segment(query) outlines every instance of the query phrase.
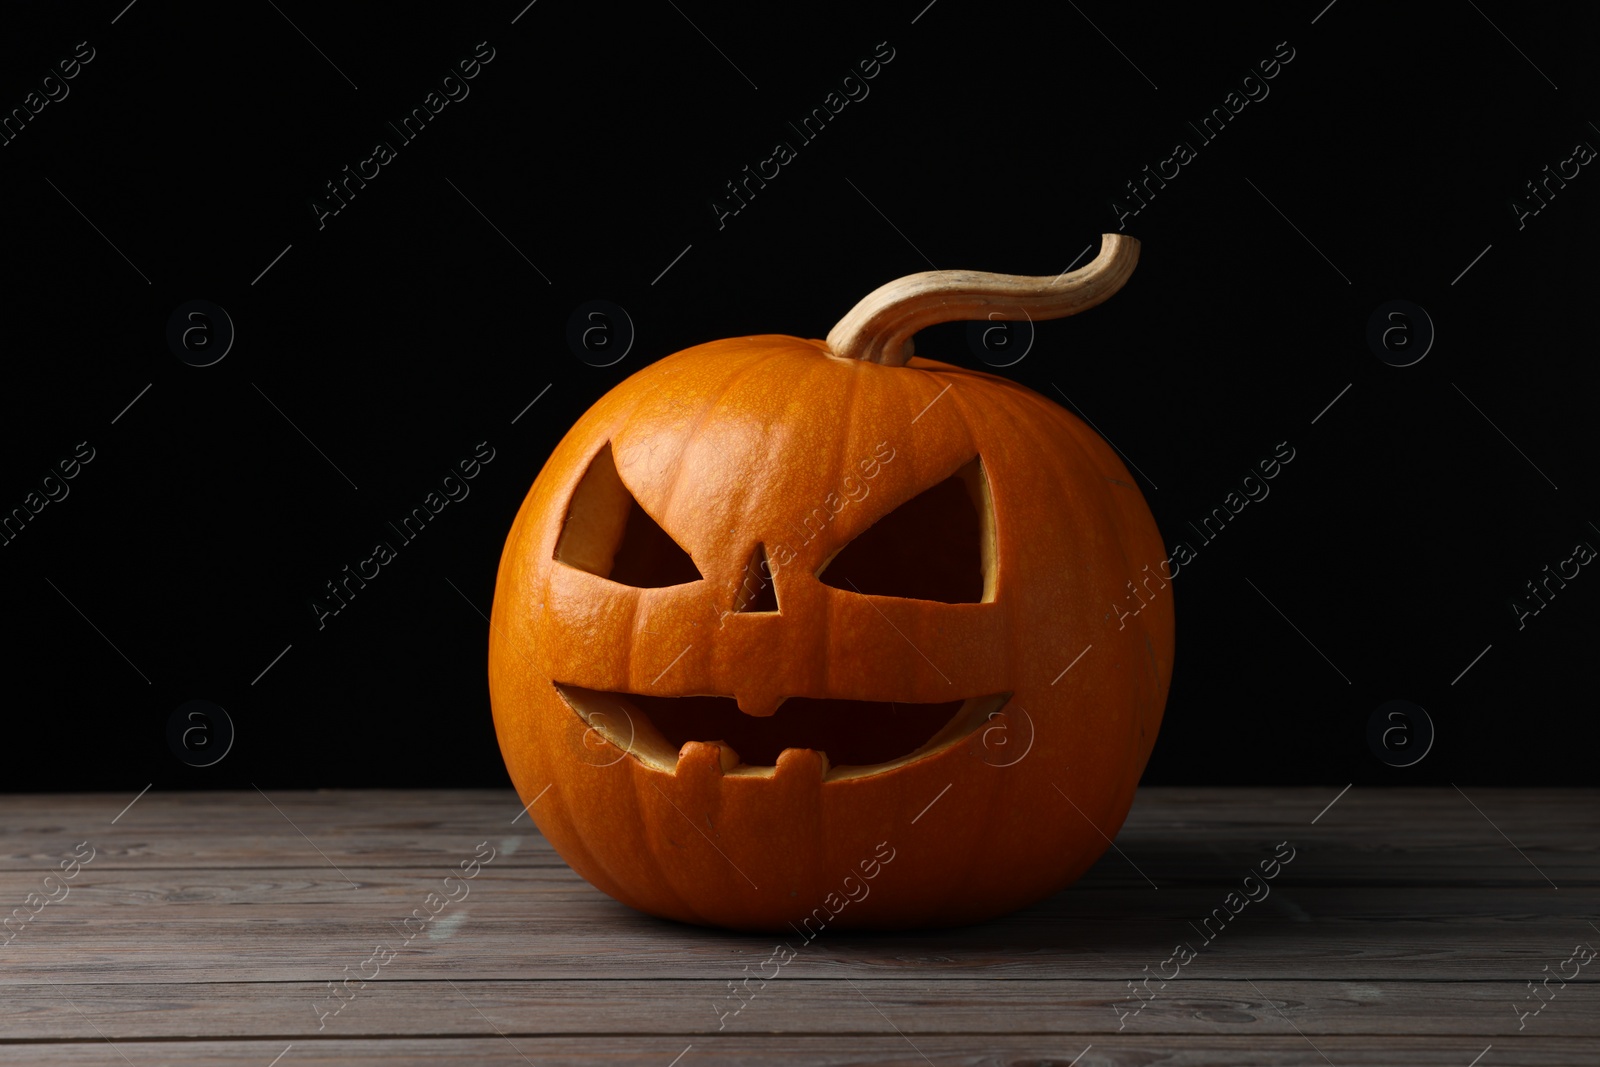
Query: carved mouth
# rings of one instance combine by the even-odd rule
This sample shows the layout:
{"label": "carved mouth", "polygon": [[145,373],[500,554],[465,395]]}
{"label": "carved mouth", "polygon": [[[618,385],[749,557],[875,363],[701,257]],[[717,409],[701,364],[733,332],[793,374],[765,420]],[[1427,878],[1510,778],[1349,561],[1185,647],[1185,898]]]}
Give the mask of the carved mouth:
{"label": "carved mouth", "polygon": [[822,753],[826,779],[833,780],[881,773],[957,744],[990,720],[1011,699],[1009,692],[938,703],[881,702],[843,699],[789,698],[771,716],[755,717],[740,711],[734,698],[717,696],[670,697],[597,691],[555,682],[557,695],[587,724],[586,746],[619,750],[590,762],[616,762],[624,753],[666,773],[676,771],[680,750],[693,741],[722,747],[722,765],[728,775],[771,776],[780,754],[790,748]]}

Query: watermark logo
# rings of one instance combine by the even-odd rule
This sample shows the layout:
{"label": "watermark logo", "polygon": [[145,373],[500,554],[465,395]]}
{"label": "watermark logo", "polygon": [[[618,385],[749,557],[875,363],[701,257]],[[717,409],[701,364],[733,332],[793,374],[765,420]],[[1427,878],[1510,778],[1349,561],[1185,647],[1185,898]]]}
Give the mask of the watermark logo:
{"label": "watermark logo", "polygon": [[1433,743],[1435,734],[1431,719],[1423,708],[1409,701],[1396,699],[1382,704],[1370,714],[1367,726],[1367,738],[1369,746],[1376,757],[1391,767],[1402,768],[1414,765],[1427,756]]}
{"label": "watermark logo", "polygon": [[[1119,1031],[1125,1028],[1130,1017],[1137,1017],[1148,1004],[1157,998],[1166,985],[1180,977],[1185,966],[1192,961],[1207,947],[1251,904],[1263,901],[1271,894],[1271,883],[1298,854],[1291,842],[1283,841],[1275,846],[1273,858],[1261,861],[1242,880],[1239,889],[1229,891],[1220,906],[1215,907],[1196,924],[1192,921],[1187,924],[1202,940],[1198,949],[1188,940],[1176,944],[1172,955],[1160,963],[1155,974],[1150,974],[1149,964],[1143,965],[1144,976],[1136,986],[1133,980],[1126,981],[1132,996],[1111,1005],[1119,1018]],[[1129,1011],[1120,1005],[1137,1000],[1138,1006]],[[1172,965],[1173,973],[1169,975],[1163,969]],[[1160,979],[1154,988],[1149,984],[1156,979]]]}
{"label": "watermark logo", "polygon": [[1018,322],[1001,319],[1000,312],[990,312],[987,319],[969,321],[966,332],[968,347],[976,357],[991,366],[999,368],[1011,366],[1021,361],[1030,351],[1035,339],[1035,326],[1024,310],[1024,321]]}
{"label": "watermark logo", "polygon": [[1562,160],[1553,168],[1546,163],[1539,177],[1525,182],[1523,187],[1526,194],[1525,198],[1509,200],[1508,206],[1518,222],[1518,231],[1525,229],[1527,218],[1536,216],[1546,208],[1560,190],[1565,189],[1568,181],[1579,176],[1581,169],[1596,158],[1596,151],[1592,145],[1584,141],[1577,141],[1574,145],[1570,156]]}
{"label": "watermark logo", "polygon": [[[71,857],[58,863],[58,867],[62,874],[48,873],[42,880],[43,893],[29,891],[22,906],[15,908],[0,921],[0,931],[5,936],[0,942],[0,949],[8,946],[29,922],[49,905],[64,902],[70,891],[69,884],[96,855],[96,848],[86,841],[76,846]],[[89,850],[85,856],[83,849]]]}
{"label": "watermark logo", "polygon": [[321,231],[326,228],[326,219],[340,214],[366,185],[377,178],[398,156],[398,147],[409,145],[451,104],[463,102],[472,92],[469,82],[481,73],[482,67],[492,62],[498,53],[486,40],[477,43],[472,58],[463,58],[436,79],[420,102],[386,123],[394,138],[386,133],[372,144],[371,154],[352,167],[344,163],[338,177],[324,182],[324,199],[309,198],[307,202]]}
{"label": "watermark logo", "polygon": [[200,768],[211,766],[221,761],[229,752],[234,741],[235,731],[231,718],[223,707],[207,700],[198,699],[185,702],[172,712],[168,719],[166,731],[169,748],[177,758],[190,766]]}
{"label": "watermark logo", "polygon": [[67,484],[81,472],[82,466],[92,462],[97,453],[87,440],[77,443],[71,456],[61,456],[53,467],[49,467],[17,505],[0,515],[0,546],[8,546],[49,504],[62,502],[70,495],[71,487]]}
{"label": "watermark logo", "polygon": [[1003,768],[1017,765],[1030,753],[1036,739],[1036,728],[1030,714],[1019,705],[1014,708],[1009,706],[988,714],[986,725],[978,731],[979,743],[975,751],[987,765]]}
{"label": "watermark logo", "polygon": [[593,367],[602,368],[614,365],[627,356],[635,340],[635,330],[630,316],[624,308],[611,301],[596,299],[580,304],[569,317],[566,329],[566,338],[569,349],[579,359]]}
{"label": "watermark logo", "polygon": [[181,305],[172,312],[167,324],[167,344],[174,355],[190,366],[199,367],[211,366],[221,361],[230,351],[235,338],[234,327],[230,316],[222,307],[206,300],[191,300]]}
{"label": "watermark logo", "polygon": [[325,629],[326,619],[340,614],[367,584],[378,577],[386,566],[398,558],[398,547],[404,547],[417,539],[449,504],[463,502],[471,493],[470,483],[496,456],[496,449],[486,440],[478,443],[472,457],[462,459],[436,482],[420,503],[397,519],[388,521],[384,538],[375,542],[371,554],[359,562],[354,570],[346,563],[337,577],[324,583],[328,599],[307,601],[318,621],[318,630]]}
{"label": "watermark logo", "polygon": [[597,768],[605,768],[616,764],[631,753],[637,736],[636,727],[632,716],[623,704],[614,701],[611,709],[590,710],[583,717],[588,726],[581,737],[582,750],[579,756],[584,763]]}
{"label": "watermark logo", "polygon": [[1123,199],[1112,198],[1108,203],[1117,217],[1117,231],[1125,231],[1127,220],[1138,215],[1149,206],[1150,201],[1198,157],[1199,150],[1214,141],[1252,103],[1260,103],[1270,95],[1271,87],[1267,84],[1295,59],[1297,52],[1287,41],[1280,41],[1275,46],[1272,58],[1260,60],[1237,77],[1220,103],[1187,122],[1188,132],[1173,143],[1171,154],[1159,161],[1154,168],[1147,164],[1136,179],[1125,181]]}
{"label": "watermark logo", "polygon": [[870,82],[897,56],[895,50],[886,39],[876,45],[872,59],[862,59],[837,80],[819,104],[786,124],[795,137],[791,140],[788,132],[773,142],[770,154],[753,167],[745,164],[737,177],[724,183],[725,199],[712,199],[708,202],[721,230],[726,227],[726,220],[741,213],[762,189],[798,156],[798,151],[819,137],[848,105],[864,101],[871,93]]}
{"label": "watermark logo", "polygon": [[[791,928],[802,937],[801,948],[811,943],[850,903],[864,901],[870,894],[872,881],[896,858],[897,850],[884,841],[877,845],[872,856],[863,858],[858,862],[859,874],[854,869],[842,878],[837,889],[828,893],[822,903],[801,919],[801,926],[790,923]],[[757,967],[761,976],[752,988],[748,963],[743,968],[746,975],[740,982],[728,981],[729,994],[712,1004],[719,1020],[719,1031],[725,1029],[729,1019],[737,1017],[765,988],[769,981],[777,978],[783,967],[800,953],[786,942],[774,946],[772,954]],[[770,975],[764,969],[769,964],[775,968]],[[731,1001],[737,1001],[737,1007],[730,1006]]]}
{"label": "watermark logo", "polygon": [[[1570,956],[1559,964],[1553,974],[1548,963],[1541,968],[1546,974],[1537,987],[1530,981],[1526,983],[1531,994],[1523,996],[1524,1001],[1531,1001],[1539,1005],[1531,1011],[1522,1009],[1517,1003],[1512,1005],[1519,1021],[1519,1031],[1525,1028],[1527,1017],[1537,1017],[1547,1005],[1555,999],[1560,989],[1564,989],[1568,981],[1577,978],[1582,968],[1594,960],[1597,954],[1592,945],[1586,942],[1575,945]],[[1559,982],[1559,989],[1551,989],[1549,983],[1553,978]],[[1570,965],[1574,968],[1570,974],[1564,968]]]}
{"label": "watermark logo", "polygon": [[[351,976],[349,964],[343,968],[343,976],[337,983],[330,981],[325,983],[329,995],[312,1002],[319,1021],[318,1031],[323,1030],[329,1018],[336,1017],[364,990],[366,985],[379,977],[384,966],[392,963],[400,951],[408,947],[414,939],[426,931],[431,939],[464,920],[465,912],[457,912],[453,917],[442,920],[437,927],[429,927],[430,923],[450,905],[467,899],[471,888],[468,883],[496,858],[497,850],[484,840],[476,848],[472,858],[459,862],[457,871],[452,871],[440,880],[442,891],[434,890],[427,893],[421,906],[414,909],[395,930],[404,934],[398,948],[387,942],[376,945],[372,953],[356,967],[358,974]],[[373,966],[373,974],[365,973],[366,966]],[[487,847],[490,851],[486,856],[481,850]]]}
{"label": "watermark logo", "polygon": [[83,66],[93,61],[98,52],[85,40],[75,44],[72,58],[65,58],[58,61],[56,68],[46,68],[47,72],[37,80],[37,88],[31,87],[19,104],[0,116],[0,147],[8,146],[40,115],[49,104],[62,102],[70,95],[71,87],[67,84],[81,72]]}
{"label": "watermark logo", "polygon": [[1579,576],[1581,569],[1596,558],[1596,549],[1587,542],[1577,542],[1570,556],[1559,561],[1554,568],[1546,563],[1537,577],[1524,583],[1525,599],[1512,598],[1508,602],[1518,624],[1518,630],[1524,629],[1528,618],[1535,616],[1544,610],[1560,591],[1567,587],[1568,581]]}
{"label": "watermark logo", "polygon": [[1430,351],[1435,339],[1434,325],[1427,311],[1417,304],[1404,300],[1393,300],[1380,305],[1369,316],[1366,333],[1369,347],[1380,360],[1394,367],[1407,367],[1420,362]]}

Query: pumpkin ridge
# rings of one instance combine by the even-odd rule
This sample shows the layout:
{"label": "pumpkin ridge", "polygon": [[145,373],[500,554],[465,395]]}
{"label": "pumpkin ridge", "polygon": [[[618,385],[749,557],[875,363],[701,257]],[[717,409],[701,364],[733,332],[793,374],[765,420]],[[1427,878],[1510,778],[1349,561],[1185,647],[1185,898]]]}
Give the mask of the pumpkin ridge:
{"label": "pumpkin ridge", "polygon": [[[682,482],[688,451],[736,387],[767,364],[784,359],[788,352],[769,349],[726,376],[715,395],[706,404],[694,423],[679,434],[680,446],[674,459],[674,468],[661,504],[662,517],[652,516],[665,529],[663,517],[669,514]],[[669,792],[653,780],[660,773],[629,759],[632,768],[629,776],[633,789],[635,826],[642,827],[693,819],[691,815],[677,809]],[[667,840],[657,841],[645,833],[642,837],[643,849],[651,858],[655,873],[654,883],[669,894],[681,907],[680,916],[693,916],[687,921],[716,926],[716,918],[705,913],[677,886],[675,878],[698,878],[692,869],[679,868],[668,862]],[[667,804],[662,820],[650,820],[646,815],[647,797],[643,794],[646,784]],[[629,412],[629,421],[636,417],[646,398],[642,397]],[[630,644],[627,677],[634,678],[632,665],[635,646]],[[644,506],[637,493],[623,481],[640,507]],[[698,831],[700,827],[692,825],[681,829]],[[669,788],[676,775],[667,776]],[[638,597],[634,601],[637,611]]]}
{"label": "pumpkin ridge", "polygon": [[[754,359],[725,377],[715,395],[708,400],[693,426],[686,429],[679,437],[680,446],[674,459],[674,470],[666,487],[661,506],[662,516],[651,515],[665,529],[663,519],[670,511],[681,484],[684,471],[685,456],[690,445],[699,438],[701,432],[731,391],[746,378],[779,354],[770,351]],[[644,405],[642,398],[630,414],[630,418]]]}
{"label": "pumpkin ridge", "polygon": [[[862,371],[866,369],[857,360],[851,363],[850,381],[846,391],[845,417],[842,424],[845,432],[836,436],[835,448],[828,457],[829,461],[825,469],[837,470],[844,461],[837,457],[857,454],[857,429],[854,418],[854,409],[860,395]],[[830,601],[824,601],[819,648],[824,651],[821,657],[823,665],[823,690],[831,693],[835,690],[835,658],[825,653],[832,645],[832,634],[833,614]],[[828,371],[833,369],[827,364],[822,364]],[[813,572],[813,580],[818,576]]]}
{"label": "pumpkin ridge", "polygon": [[[773,356],[769,352],[748,361],[725,378],[719,391],[706,404],[692,426],[679,436],[680,446],[674,459],[674,469],[659,507],[660,515],[653,514],[645,505],[638,492],[623,476],[623,468],[618,464],[618,476],[633,498],[635,504],[665,530],[665,517],[670,513],[685,470],[685,455],[722,402],[735,386]],[[642,394],[630,409],[623,423],[609,440],[615,450],[615,439],[627,431],[629,425],[639,414],[649,394]],[[635,684],[634,663],[638,642],[630,642],[626,650],[625,670],[631,684]],[[642,593],[635,593],[630,618],[636,623]],[[706,579],[701,564],[696,560],[696,567]],[[695,657],[703,663],[705,657]],[[688,553],[688,546],[681,546]]]}
{"label": "pumpkin ridge", "polygon": [[[612,853],[606,849],[593,848],[565,805],[559,807],[561,836],[587,871],[595,872],[601,889],[622,902],[635,906],[637,898],[625,888],[632,880],[628,873],[628,862],[645,850],[636,846],[644,843],[643,828],[648,826],[637,771],[624,765],[620,770],[629,781],[626,793],[613,787],[609,792],[618,799],[631,795],[631,817],[618,824],[634,828],[630,836],[636,847]],[[575,477],[558,501],[550,494],[564,520],[571,500],[595,456],[603,449],[615,447],[613,443],[642,404],[642,398],[589,431],[590,447],[573,446],[579,457],[573,465]],[[549,603],[549,590],[555,574],[554,543],[559,541],[560,527],[558,523],[549,552],[539,551],[542,603]],[[657,870],[656,882],[672,891],[680,906],[691,911],[687,901],[668,885],[660,859],[652,854]],[[634,589],[629,599],[628,625],[630,630],[637,625],[641,590]],[[630,642],[624,651],[624,669],[631,673],[635,645]],[[635,506],[643,507],[633,489],[625,484]],[[590,768],[594,773],[605,773],[602,768]],[[607,855],[613,855],[616,862],[608,862]]]}
{"label": "pumpkin ridge", "polygon": [[[1048,431],[1052,440],[1046,446],[1030,449],[1025,461],[1042,462],[1049,484],[1064,508],[1071,507],[1081,490],[1081,480],[1075,477],[1072,456],[1064,453],[1058,444],[1066,439],[1085,462],[1095,466],[1060,417],[1062,410],[1037,392],[1007,380],[1008,388],[996,391],[997,407],[1008,409],[1007,415],[1015,424]],[[1080,710],[1064,701],[1051,718],[1032,718],[1034,732],[1050,729],[1053,736],[1071,733],[1073,726],[1064,720]],[[983,838],[978,848],[970,850],[972,860],[967,869],[967,878],[978,878],[989,869],[991,851],[999,842],[994,838]],[[1068,813],[1046,818],[1052,848],[1069,844],[1074,835]],[[1005,600],[1009,607],[1004,618],[1013,633],[1025,604],[1009,589],[1003,592],[997,580],[996,600]],[[1023,673],[1031,664],[1014,660],[1011,666],[1018,691],[1047,687],[1043,679],[1023,678]],[[1002,798],[1001,782],[997,779],[985,798],[990,814]],[[1074,514],[1058,515],[1055,525],[1067,530],[1075,529]],[[1001,560],[1012,555],[1005,550],[1006,533],[996,528],[1002,544]],[[1029,799],[1019,795],[1013,803],[1027,804]],[[999,774],[1009,773],[1010,767],[997,767]],[[1059,878],[1051,891],[1058,889],[1064,880]],[[1037,434],[1028,434],[1026,440],[1037,441]],[[1008,632],[1008,648],[1015,647]],[[1101,847],[1094,852],[1096,857],[1105,850]],[[1019,462],[1013,451],[1011,463]]]}
{"label": "pumpkin ridge", "polygon": [[[643,832],[646,828],[660,825],[664,820],[654,820],[647,817],[643,791],[646,784],[672,809],[673,805],[667,793],[653,782],[656,772],[632,760],[627,760],[632,765],[626,776],[631,785],[633,798],[632,825],[641,831],[635,836],[643,847],[642,852],[650,857],[654,871],[653,885],[666,891],[676,902],[682,913],[693,917],[690,921],[703,924],[714,924],[715,920],[704,914],[674,883],[672,866],[664,861],[662,850],[670,845],[670,831],[657,842],[655,834]],[[671,810],[670,814],[681,819],[688,818],[678,811]],[[691,825],[685,829],[697,829]]]}
{"label": "pumpkin ridge", "polygon": [[[834,370],[825,354],[821,359],[803,361],[804,375],[798,380],[775,417],[768,419],[768,423],[780,426],[793,425],[792,413],[805,410],[810,398],[820,391],[818,387],[827,385]],[[822,663],[823,687],[831,684],[830,663],[826,651],[831,618],[824,604],[818,627],[819,640],[791,642],[787,647],[788,652],[804,658],[800,673],[815,678],[818,658]],[[741,514],[747,523],[753,513],[765,519],[765,512],[757,503]],[[798,572],[805,571],[798,556],[788,564],[781,565],[780,570],[792,568]],[[768,448],[767,457],[773,456],[772,434],[763,435]],[[792,432],[784,443],[785,447],[794,448]],[[789,618],[792,625],[795,616],[792,610]]]}
{"label": "pumpkin ridge", "polygon": [[[1116,831],[1107,824],[1104,814],[1120,810],[1124,813],[1115,820],[1119,829],[1128,814],[1122,807],[1122,796],[1131,794],[1149,754],[1139,740],[1139,732],[1143,725],[1141,709],[1136,704],[1130,711],[1128,731],[1132,743],[1125,748],[1123,773],[1115,776],[1115,781],[1131,783],[1110,794],[1096,794],[1105,809],[1093,811],[1092,825],[1114,838]],[[1054,409],[1057,419],[1063,422],[1077,447],[1101,475],[1105,475],[1101,462],[1108,455],[1115,460],[1132,485],[1132,475],[1112,448],[1082,419],[1042,394],[1035,394],[1041,403]],[[1138,575],[1129,552],[1133,531],[1122,531],[1121,510],[1102,477],[1094,482],[1096,492],[1101,498],[1097,510],[1107,516],[1121,535],[1113,541],[1126,581]],[[1137,630],[1129,638],[1139,637],[1141,645],[1151,643],[1153,618],[1144,618],[1142,610],[1132,623]],[[1157,691],[1152,695],[1157,703],[1164,703],[1165,691],[1157,679]],[[1091,445],[1100,445],[1102,457],[1094,457]],[[1121,589],[1114,585],[1108,592],[1114,595]],[[1156,538],[1160,537],[1159,527],[1153,527]]]}
{"label": "pumpkin ridge", "polygon": [[[989,427],[1000,418],[1013,426],[1028,424],[1025,412],[1016,409],[1010,390],[993,390],[994,404],[977,404],[951,381],[951,391],[969,445],[975,450],[980,465],[985,465],[984,451],[978,442],[996,440]],[[1015,714],[1009,710],[1021,685],[1021,663],[1012,635],[1017,631],[1021,600],[1003,594],[1001,579],[1008,553],[1001,551],[1007,532],[998,508],[991,499],[989,521],[993,523],[996,543],[994,601],[1006,604],[1000,615],[1004,624],[999,638],[1008,658],[1006,669],[1013,695],[1000,710],[1013,718]],[[993,835],[970,833],[970,846],[961,850],[960,876],[952,879],[944,896],[930,903],[929,912],[935,914],[961,910],[959,899],[967,896],[969,886],[982,883],[994,866]],[[1003,796],[1003,776],[1010,771],[1010,767],[995,767],[979,797],[964,799],[965,810],[981,808],[984,817],[972,819],[967,825],[978,828],[997,824],[993,816]],[[975,378],[982,389],[996,376],[984,375]],[[957,375],[933,371],[940,378],[956,379]],[[984,477],[990,479],[992,466],[985,466]],[[969,747],[973,736],[982,737],[977,731],[965,740]],[[998,460],[991,448],[990,465]],[[1001,812],[1001,822],[1010,813]],[[1011,406],[1010,412],[999,410]],[[991,498],[995,488],[990,484]]]}

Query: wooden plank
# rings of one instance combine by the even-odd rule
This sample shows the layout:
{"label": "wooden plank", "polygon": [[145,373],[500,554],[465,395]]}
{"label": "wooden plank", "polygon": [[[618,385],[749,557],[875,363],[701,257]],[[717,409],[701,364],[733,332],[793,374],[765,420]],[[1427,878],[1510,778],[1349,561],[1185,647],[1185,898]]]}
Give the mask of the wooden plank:
{"label": "wooden plank", "polygon": [[474,981],[462,976],[446,981],[377,980],[334,997],[323,983],[78,984],[10,991],[5,1000],[7,1040],[81,1039],[88,1024],[109,1039],[237,1038],[271,1034],[298,1041],[361,1036],[544,1036],[594,1034],[680,1035],[698,1039],[722,1035],[815,1033],[821,1019],[830,1033],[923,1037],[982,1034],[1075,1034],[1096,1042],[1117,1035],[1280,1035],[1298,1030],[1313,1037],[1403,1033],[1502,1039],[1600,1036],[1600,981],[1550,985],[1554,996],[1540,1011],[1507,983],[1179,980],[1133,995],[1126,983],[1100,980],[953,980],[934,983],[866,978],[853,982],[794,979],[784,974],[761,987],[758,979],[736,998],[726,982],[700,979],[673,981]]}
{"label": "wooden plank", "polygon": [[[227,917],[231,912],[206,910],[238,906],[395,909],[405,915],[434,884],[428,873],[381,868],[344,867],[356,884],[354,888],[329,867],[245,869],[214,868],[183,870],[91,866],[68,887],[72,908],[114,909],[141,908],[173,908],[195,917]],[[1291,867],[1275,882],[1269,896],[1247,911],[1290,921],[1389,921],[1410,918],[1442,922],[1518,922],[1528,919],[1591,914],[1600,909],[1600,887],[1579,887],[1552,894],[1548,886],[1460,887],[1379,886],[1346,888],[1294,882]],[[994,923],[1032,925],[1042,919],[1183,921],[1200,917],[1223,900],[1228,887],[1177,885],[1156,892],[1124,890],[1087,877],[1069,889]],[[565,866],[551,869],[501,868],[497,861],[474,878],[471,899],[497,917],[550,918],[570,914],[592,919],[595,907],[608,908],[614,903]],[[19,900],[40,888],[41,872],[0,872],[0,901]]]}
{"label": "wooden plank", "polygon": [[[26,1045],[27,1062],[45,1067],[105,1067],[109,1064],[161,1064],[171,1067],[407,1067],[470,1064],[479,1067],[591,1067],[601,1062],[627,1067],[738,1067],[802,1063],[819,1067],[990,1067],[999,1063],[1091,1067],[1210,1067],[1299,1067],[1330,1062],[1342,1067],[1391,1067],[1398,1062],[1423,1067],[1468,1067],[1490,1042],[1432,1037],[1319,1037],[1314,1044],[1289,1031],[1283,1036],[1169,1038],[1119,1035],[1090,1039],[1025,1036],[916,1039],[857,1035],[821,1036],[726,1036],[688,1040],[678,1037],[446,1038],[204,1041],[129,1043],[112,1048],[103,1040]],[[1481,1067],[1515,1062],[1523,1067],[1567,1067],[1594,1062],[1594,1041],[1588,1038],[1539,1038],[1496,1041]]]}
{"label": "wooden plank", "polygon": [[[247,791],[166,793],[152,790],[134,802],[134,794],[0,794],[0,853],[10,866],[18,860],[19,844],[55,833],[59,841],[75,833],[121,834],[167,840],[185,861],[234,834],[296,837],[295,825],[335,840],[365,841],[370,835],[413,835],[422,848],[440,840],[457,848],[462,837],[477,840],[529,826],[511,790]],[[1409,789],[1354,787],[1337,800],[1339,788],[1209,789],[1142,787],[1123,831],[1134,835],[1175,830],[1195,839],[1284,839],[1275,834],[1287,830],[1307,839],[1455,844],[1498,838],[1497,825],[1521,845],[1586,842],[1590,851],[1600,824],[1600,789],[1469,789],[1465,795],[1450,788]],[[187,842],[196,836],[206,847],[191,850]],[[234,840],[232,847],[248,851],[249,841]],[[1553,808],[1562,810],[1562,820],[1548,818]]]}
{"label": "wooden plank", "polygon": [[[1080,1066],[1144,1063],[1470,1063],[1488,1046],[1520,1063],[1582,1062],[1600,1034],[1595,977],[1573,980],[1536,1016],[1528,990],[1581,941],[1600,942],[1586,918],[1600,912],[1600,791],[1393,790],[1337,789],[1145,790],[1111,852],[1076,886],[1023,912],[971,928],[856,937],[825,934],[807,945],[740,1014],[728,981],[759,975],[776,939],[682,926],[637,914],[592,889],[559,860],[505,790],[427,792],[150,794],[134,803],[104,794],[0,797],[0,899],[20,904],[82,839],[98,849],[69,890],[0,951],[0,1060],[121,1063],[125,1041],[138,1062],[266,1064],[293,1043],[293,1063],[524,1062],[668,1062],[692,1045],[694,1061],[902,1063],[993,1063],[996,1056],[1070,1062],[1092,1043]],[[1250,904],[1163,989],[1158,975],[1178,942],[1203,942],[1195,927],[1281,839],[1299,850],[1264,900]],[[499,850],[463,899],[407,946],[397,923],[482,840]],[[357,972],[379,942],[400,951],[338,1016],[326,981]],[[1145,1006],[1127,982],[1153,972],[1154,999]]]}
{"label": "wooden plank", "polygon": [[[1,985],[78,981],[164,982],[261,980],[288,981],[337,977],[347,963],[354,969],[380,944],[396,950],[395,967],[411,979],[469,976],[477,978],[732,977],[772,954],[777,938],[688,928],[652,920],[614,904],[565,918],[493,918],[476,914],[470,900],[448,915],[460,915],[405,944],[396,914],[352,911],[333,917],[313,908],[294,916],[242,909],[227,918],[183,918],[164,909],[156,916],[71,913],[69,900],[59,915],[43,914],[8,946]],[[895,975],[933,979],[986,975],[999,978],[1138,977],[1147,964],[1154,970],[1184,941],[1199,951],[1190,968],[1196,975],[1286,979],[1314,975],[1320,978],[1523,981],[1540,978],[1543,965],[1557,966],[1580,940],[1600,945],[1600,939],[1577,916],[1462,928],[1428,920],[1365,924],[1258,920],[1245,914],[1207,945],[1184,923],[1148,921],[1007,922],[940,932],[855,936],[823,934],[808,944],[789,939],[798,956],[788,967],[796,977]]]}
{"label": "wooden plank", "polygon": [[[1453,790],[1353,789],[1323,814],[1338,789],[1216,790],[1144,789],[1118,839],[1122,854],[1110,853],[1086,878],[1119,885],[1206,884],[1232,882],[1278,840],[1291,840],[1300,851],[1293,872],[1300,883],[1600,886],[1600,790],[1472,790],[1472,801]],[[417,869],[455,864],[485,839],[500,850],[500,866],[561,868],[565,865],[528,823],[509,790],[408,793],[393,791],[260,794],[240,793],[147,794],[122,816],[116,795],[94,794],[0,797],[0,870],[49,870],[81,840],[90,840],[106,862],[121,868],[338,867]]]}

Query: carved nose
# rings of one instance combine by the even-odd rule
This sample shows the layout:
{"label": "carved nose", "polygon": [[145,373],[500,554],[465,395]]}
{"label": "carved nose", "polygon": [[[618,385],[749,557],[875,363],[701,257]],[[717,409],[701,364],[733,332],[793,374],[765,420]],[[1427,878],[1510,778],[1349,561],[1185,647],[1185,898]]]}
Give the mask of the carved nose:
{"label": "carved nose", "polygon": [[[781,630],[770,629],[783,613],[776,594],[776,578],[767,558],[764,545],[758,542],[745,568],[742,582],[735,594],[731,611],[726,612],[722,620],[723,624],[756,626],[754,631],[785,641]],[[776,664],[749,664],[751,678],[735,686],[734,695],[741,712],[756,717],[768,717],[774,714],[787,694],[783,688],[785,672],[776,668]],[[789,616],[779,627],[787,627],[806,614],[797,602],[790,604]]]}
{"label": "carved nose", "polygon": [[736,701],[741,712],[756,717],[768,717],[774,714],[785,698],[785,694],[778,688],[776,676],[766,685],[750,685],[738,687],[735,694]]}

